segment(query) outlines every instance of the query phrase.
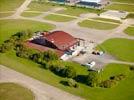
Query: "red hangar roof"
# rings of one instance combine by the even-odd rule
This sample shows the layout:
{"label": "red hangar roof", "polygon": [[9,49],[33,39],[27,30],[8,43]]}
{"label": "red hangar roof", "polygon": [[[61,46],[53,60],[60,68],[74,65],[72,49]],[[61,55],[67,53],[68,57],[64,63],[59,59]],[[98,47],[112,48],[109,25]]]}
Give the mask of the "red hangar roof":
{"label": "red hangar roof", "polygon": [[59,49],[64,51],[65,50],[66,50],[70,47],[77,43],[78,42],[76,38],[75,38],[71,35],[63,31],[55,31],[46,35],[44,35],[45,38],[52,43]]}

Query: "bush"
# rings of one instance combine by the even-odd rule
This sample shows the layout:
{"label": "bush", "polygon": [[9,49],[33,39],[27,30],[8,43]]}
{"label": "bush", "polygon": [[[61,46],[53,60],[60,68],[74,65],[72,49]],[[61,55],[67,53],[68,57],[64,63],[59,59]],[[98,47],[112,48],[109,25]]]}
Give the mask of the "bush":
{"label": "bush", "polygon": [[110,80],[113,80],[118,81],[123,80],[126,76],[123,74],[118,74],[120,75],[110,77]]}
{"label": "bush", "polygon": [[116,85],[118,83],[114,80],[108,80],[101,82],[100,87],[109,88],[110,88]]}
{"label": "bush", "polygon": [[73,78],[76,77],[76,70],[71,66],[66,66],[65,72],[65,76],[69,78]]}
{"label": "bush", "polygon": [[90,87],[95,87],[99,85],[100,79],[100,78],[99,74],[95,71],[90,71],[88,76],[87,77],[86,81],[87,85],[92,86]]}
{"label": "bush", "polygon": [[128,68],[132,71],[134,71],[134,66],[132,65]]}
{"label": "bush", "polygon": [[70,78],[65,81],[63,81],[59,82],[62,83],[64,85],[76,88],[80,87],[79,86],[76,81]]}

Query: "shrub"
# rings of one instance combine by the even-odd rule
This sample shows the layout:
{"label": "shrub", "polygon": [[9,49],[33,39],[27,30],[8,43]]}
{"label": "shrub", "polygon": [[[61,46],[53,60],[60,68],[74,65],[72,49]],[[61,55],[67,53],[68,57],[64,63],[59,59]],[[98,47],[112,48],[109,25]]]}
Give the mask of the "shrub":
{"label": "shrub", "polygon": [[123,80],[126,76],[123,74],[118,74],[120,75],[110,77],[110,80],[113,80],[118,81]]}
{"label": "shrub", "polygon": [[108,80],[101,82],[100,87],[109,88],[110,88],[116,85],[118,83],[114,80]]}
{"label": "shrub", "polygon": [[76,77],[76,69],[75,71],[74,67],[70,66],[66,66],[65,72],[65,76],[69,78],[73,78]]}
{"label": "shrub", "polygon": [[132,71],[134,71],[134,66],[132,65],[128,67],[130,68],[129,69]]}
{"label": "shrub", "polygon": [[98,86],[99,82],[100,82],[100,78],[99,74],[95,71],[90,71],[88,76],[87,77],[86,81],[87,85],[92,86],[90,87],[94,87]]}
{"label": "shrub", "polygon": [[80,87],[79,86],[76,81],[70,78],[65,81],[63,81],[59,82],[62,83],[64,85],[76,88]]}

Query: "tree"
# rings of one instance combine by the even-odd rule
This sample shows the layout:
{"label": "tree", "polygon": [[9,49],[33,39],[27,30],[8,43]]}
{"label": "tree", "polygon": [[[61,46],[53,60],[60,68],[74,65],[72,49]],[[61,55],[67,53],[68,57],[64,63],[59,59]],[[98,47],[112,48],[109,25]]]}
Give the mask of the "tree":
{"label": "tree", "polygon": [[90,71],[87,77],[87,85],[92,86],[90,87],[94,87],[98,86],[99,82],[100,82],[100,78],[98,73],[95,71]]}
{"label": "tree", "polygon": [[69,78],[73,78],[76,77],[76,70],[71,66],[66,66],[65,76]]}

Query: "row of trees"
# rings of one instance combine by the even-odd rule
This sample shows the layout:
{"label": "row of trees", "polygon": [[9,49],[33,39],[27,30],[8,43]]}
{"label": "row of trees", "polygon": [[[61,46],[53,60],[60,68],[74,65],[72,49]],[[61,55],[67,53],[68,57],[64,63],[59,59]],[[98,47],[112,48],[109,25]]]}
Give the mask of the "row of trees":
{"label": "row of trees", "polygon": [[[30,49],[29,49],[23,45],[23,43],[26,39],[31,37],[32,36],[32,32],[30,31],[26,31],[28,32],[19,32],[9,38],[9,40],[4,41],[4,42],[0,47],[0,52],[4,53],[5,52],[9,50],[14,49],[16,52],[16,56],[23,58],[25,58],[33,61],[41,65],[43,68],[48,69],[57,75],[64,77],[69,78],[65,83],[69,84],[67,85],[73,87],[78,87],[77,81],[78,83],[79,81],[77,79],[79,75],[77,75],[76,70],[75,70],[73,65],[69,65],[69,66],[64,65],[62,61],[59,60],[59,58],[55,52],[51,51],[41,52]],[[92,87],[98,87],[96,86],[108,88],[111,87],[117,83],[117,81],[121,80],[125,77],[124,75],[120,75],[112,77],[108,80],[101,82],[101,77],[99,73],[95,71],[89,71],[89,74],[85,76],[84,75],[84,79],[83,83],[88,85]],[[132,70],[134,69],[131,65],[130,70]],[[80,80],[81,82],[81,79]]]}

